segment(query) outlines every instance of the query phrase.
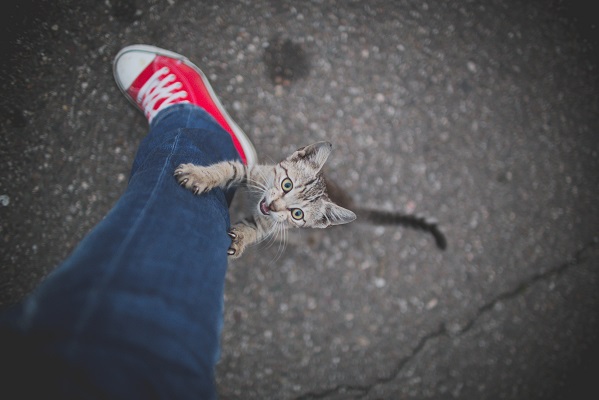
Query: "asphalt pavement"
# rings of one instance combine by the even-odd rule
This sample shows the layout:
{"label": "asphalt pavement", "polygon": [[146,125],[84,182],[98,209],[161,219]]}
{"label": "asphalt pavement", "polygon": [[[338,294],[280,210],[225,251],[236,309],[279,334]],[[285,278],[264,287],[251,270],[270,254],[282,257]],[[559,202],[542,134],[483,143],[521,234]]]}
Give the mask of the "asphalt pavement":
{"label": "asphalt pavement", "polygon": [[[322,1],[147,1],[136,0],[28,1],[5,7],[0,114],[0,304],[4,309],[26,295],[60,262],[113,205],[125,189],[135,150],[148,129],[144,117],[125,100],[112,79],[111,61],[121,47],[136,43],[152,44],[184,54],[203,69],[228,111],[253,140],[261,161],[277,161],[299,146],[326,139],[335,145],[326,172],[358,205],[427,214],[438,219],[448,239],[448,249],[440,252],[427,234],[409,229],[360,223],[321,231],[293,232],[287,243],[253,248],[241,259],[230,263],[226,284],[225,319],[217,376],[220,399],[596,399],[599,301],[599,131],[597,32],[592,12],[577,1]],[[233,217],[240,215],[248,200],[240,193],[231,210]]]}

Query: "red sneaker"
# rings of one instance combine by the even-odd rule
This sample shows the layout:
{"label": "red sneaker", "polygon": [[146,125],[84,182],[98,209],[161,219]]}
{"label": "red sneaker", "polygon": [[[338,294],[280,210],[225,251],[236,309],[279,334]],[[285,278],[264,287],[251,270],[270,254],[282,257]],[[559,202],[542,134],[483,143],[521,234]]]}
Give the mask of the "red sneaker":
{"label": "red sneaker", "polygon": [[133,45],[124,48],[116,55],[113,65],[113,71],[116,82],[120,89],[131,102],[144,113],[149,122],[161,110],[171,105],[179,103],[191,103],[203,108],[231,135],[235,146],[243,162],[250,165],[257,163],[257,156],[253,145],[245,133],[233,120],[222,105],[202,71],[185,57],[176,53],[156,47],[147,45]]}

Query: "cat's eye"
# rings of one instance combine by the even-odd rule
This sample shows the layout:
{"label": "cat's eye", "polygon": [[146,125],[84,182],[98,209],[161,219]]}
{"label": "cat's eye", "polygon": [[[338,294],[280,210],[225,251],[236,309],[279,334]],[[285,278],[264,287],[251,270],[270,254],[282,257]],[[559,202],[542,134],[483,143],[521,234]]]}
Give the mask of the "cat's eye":
{"label": "cat's eye", "polygon": [[286,178],[282,181],[281,186],[281,187],[284,193],[287,193],[293,189],[293,183],[290,178]]}
{"label": "cat's eye", "polygon": [[295,208],[296,209],[292,209],[291,212],[292,217],[296,220],[301,220],[303,217],[303,212],[301,209]]}

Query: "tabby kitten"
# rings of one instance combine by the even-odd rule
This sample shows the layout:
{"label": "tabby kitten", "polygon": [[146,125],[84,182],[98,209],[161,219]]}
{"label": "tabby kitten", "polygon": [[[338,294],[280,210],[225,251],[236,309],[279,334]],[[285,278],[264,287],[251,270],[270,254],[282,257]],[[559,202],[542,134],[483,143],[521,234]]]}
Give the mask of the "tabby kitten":
{"label": "tabby kitten", "polygon": [[331,152],[332,144],[327,142],[319,142],[299,149],[282,161],[275,165],[255,165],[249,166],[237,161],[226,161],[208,166],[199,166],[192,164],[180,164],[175,171],[175,177],[181,185],[197,194],[205,193],[217,187],[224,189],[239,185],[245,185],[258,191],[260,197],[252,216],[234,225],[229,232],[232,242],[227,254],[232,258],[239,258],[248,246],[292,227],[299,228],[321,228],[348,223],[357,218],[353,212],[332,202],[327,195],[326,184],[321,170]]}

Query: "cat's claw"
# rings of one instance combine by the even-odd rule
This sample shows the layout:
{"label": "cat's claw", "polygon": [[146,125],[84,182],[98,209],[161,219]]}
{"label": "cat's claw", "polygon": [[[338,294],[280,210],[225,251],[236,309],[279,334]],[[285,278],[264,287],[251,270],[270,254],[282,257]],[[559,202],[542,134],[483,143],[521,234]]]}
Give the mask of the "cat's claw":
{"label": "cat's claw", "polygon": [[182,164],[177,167],[174,173],[175,178],[179,184],[197,195],[205,193],[211,190],[215,185],[214,183],[209,181],[209,177],[206,173],[206,168],[193,165],[194,164]]}
{"label": "cat's claw", "polygon": [[230,231],[226,233],[233,239],[234,239],[238,236],[236,234]]}
{"label": "cat's claw", "polygon": [[227,254],[230,256],[232,256],[237,252],[234,249],[230,248],[227,250]]}

